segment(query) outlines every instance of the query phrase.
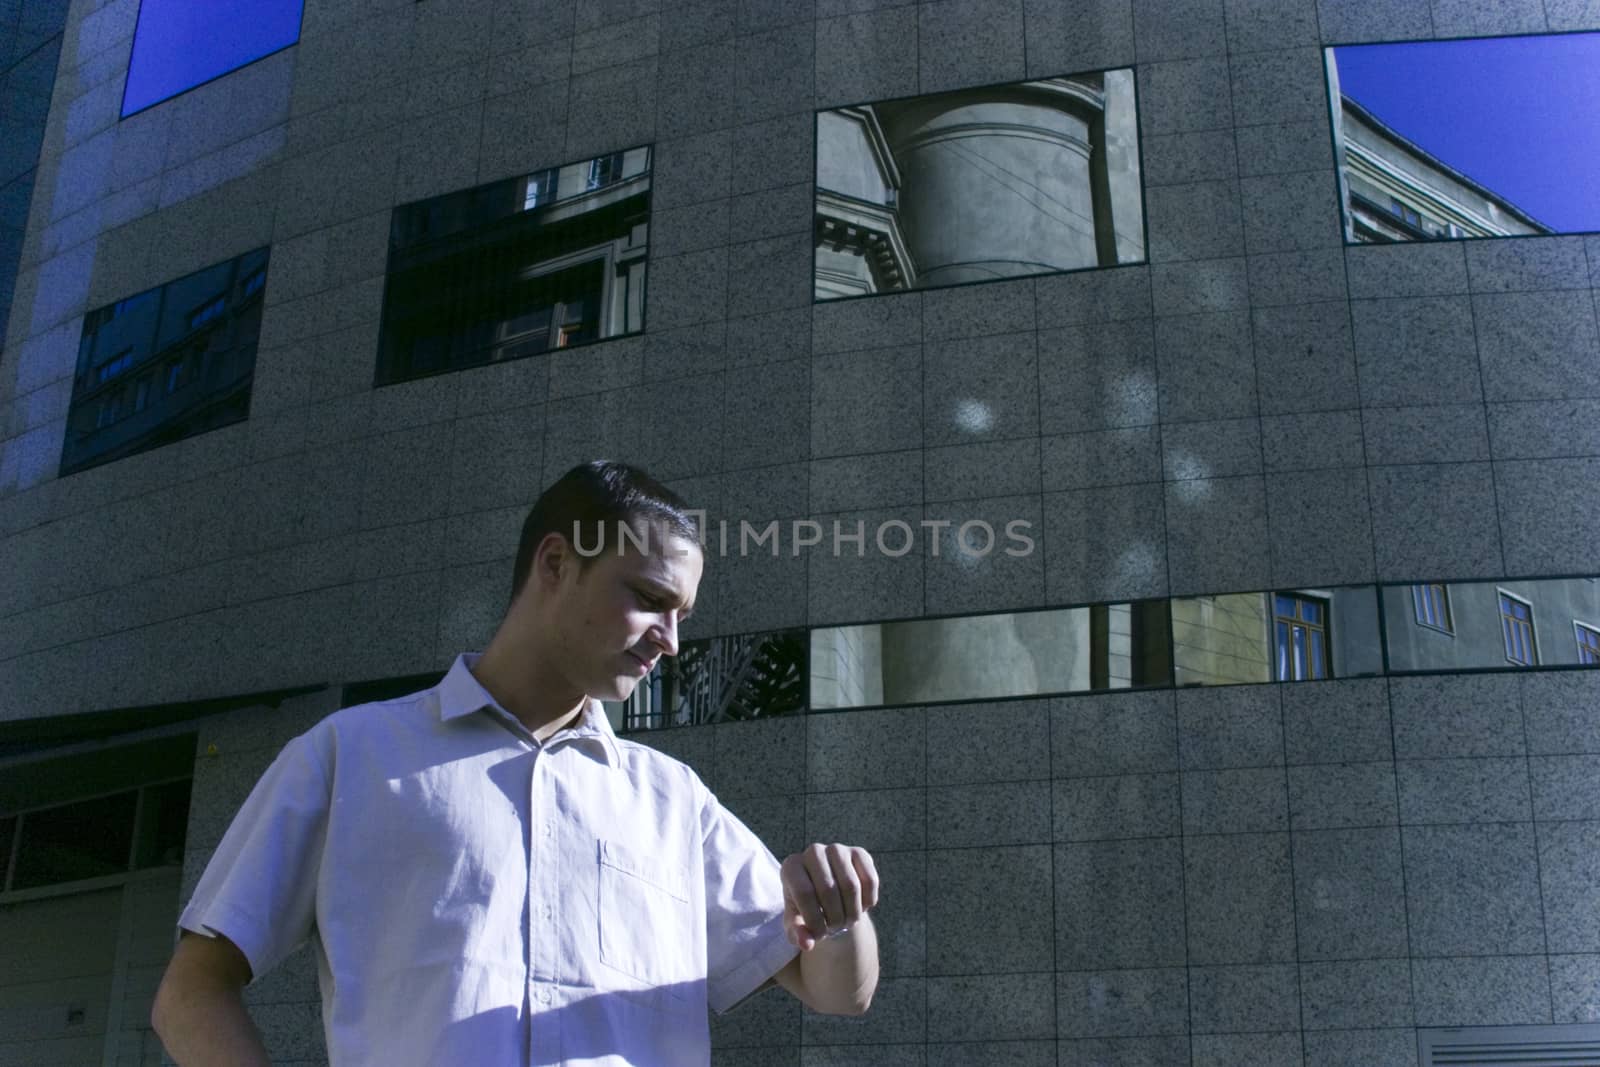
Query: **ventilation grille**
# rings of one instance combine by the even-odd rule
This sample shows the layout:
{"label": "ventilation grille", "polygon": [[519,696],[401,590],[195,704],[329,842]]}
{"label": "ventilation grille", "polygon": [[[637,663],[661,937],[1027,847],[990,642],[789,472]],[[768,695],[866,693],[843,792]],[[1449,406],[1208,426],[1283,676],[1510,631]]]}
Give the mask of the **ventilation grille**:
{"label": "ventilation grille", "polygon": [[1418,1030],[1420,1067],[1584,1067],[1600,1067],[1600,1024],[1546,1026],[1515,1026]]}

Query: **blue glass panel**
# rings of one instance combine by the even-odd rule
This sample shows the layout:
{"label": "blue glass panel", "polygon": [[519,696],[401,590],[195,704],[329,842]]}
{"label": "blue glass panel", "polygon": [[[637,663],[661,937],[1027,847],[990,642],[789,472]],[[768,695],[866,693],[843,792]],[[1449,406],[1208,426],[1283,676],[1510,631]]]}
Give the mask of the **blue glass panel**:
{"label": "blue glass panel", "polygon": [[304,0],[143,0],[140,9],[121,112],[125,117],[265,57],[298,41]]}

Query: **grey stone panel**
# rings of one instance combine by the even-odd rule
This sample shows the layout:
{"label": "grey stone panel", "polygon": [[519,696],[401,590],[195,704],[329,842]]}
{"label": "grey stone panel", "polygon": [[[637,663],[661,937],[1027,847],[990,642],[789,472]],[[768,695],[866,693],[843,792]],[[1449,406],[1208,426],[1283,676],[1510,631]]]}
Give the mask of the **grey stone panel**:
{"label": "grey stone panel", "polygon": [[1475,577],[1494,578],[1507,573],[1501,553],[1500,531],[1495,508],[1496,491],[1488,463],[1464,463],[1370,468],[1368,478],[1379,579],[1384,581],[1409,580],[1443,574],[1459,579]]}
{"label": "grey stone panel", "polygon": [[908,6],[817,20],[815,27],[815,53],[818,106],[826,107],[917,95],[918,87],[917,8]]}
{"label": "grey stone panel", "polygon": [[650,220],[650,252],[652,256],[666,258],[728,245],[730,229],[730,198],[700,204],[666,208],[652,212]]}
{"label": "grey stone panel", "polygon": [[1261,309],[1293,304],[1321,304],[1337,300],[1342,306],[1346,292],[1344,257],[1336,250],[1322,250],[1270,253],[1247,257],[1250,302],[1257,311],[1257,330],[1261,330]]}
{"label": "grey stone panel", "polygon": [[1290,0],[1286,3],[1278,0],[1226,0],[1229,51],[1234,54],[1273,49],[1293,45],[1315,45],[1319,43],[1317,11],[1314,0]]}
{"label": "grey stone panel", "polygon": [[925,610],[933,615],[1041,606],[1045,598],[1044,576],[1045,552],[1039,541],[1043,531],[1040,496],[972,500],[952,505],[936,505],[925,508],[925,520],[950,524],[941,528],[925,528]]}
{"label": "grey stone panel", "polygon": [[1417,1067],[1417,1050],[1414,1030],[1409,1029],[1374,1029],[1370,1030],[1338,1030],[1304,1034],[1304,1067],[1369,1067],[1376,1064],[1385,1067]]}
{"label": "grey stone panel", "polygon": [[662,18],[659,12],[652,12],[622,23],[588,30],[574,36],[569,70],[575,76],[618,67],[659,54]]}
{"label": "grey stone panel", "polygon": [[1242,257],[1185,263],[1157,264],[1151,270],[1154,307],[1157,314],[1164,316],[1233,310],[1249,306],[1246,262]]}
{"label": "grey stone panel", "polygon": [[1243,125],[1326,121],[1327,107],[1322,51],[1317,47],[1283,48],[1284,40],[1271,48],[1231,57],[1230,66],[1234,110]]}
{"label": "grey stone panel", "polygon": [[1138,59],[1140,63],[1224,54],[1227,49],[1224,8],[1221,0],[1180,0],[1164,3],[1159,0],[1133,0],[1134,28]]}
{"label": "grey stone panel", "polygon": [[753,240],[811,229],[814,208],[814,186],[808,180],[787,186],[740,195],[732,200],[730,210],[730,227],[733,233]]}
{"label": "grey stone panel", "polygon": [[[952,852],[931,848],[927,855],[929,878],[938,891],[930,894],[927,905],[927,968],[930,975],[1011,974],[1048,971],[1052,968],[1051,853],[1049,846],[965,848]],[[937,822],[930,802],[930,825]],[[1005,922],[994,922],[995,917],[1004,915]],[[997,1034],[988,1036],[1026,1036],[1014,1034]]]}
{"label": "grey stone panel", "polygon": [[925,94],[970,86],[1014,82],[1026,77],[1022,0],[946,0],[920,6],[918,28],[919,91]]}
{"label": "grey stone panel", "polygon": [[924,343],[922,363],[923,381],[922,409],[924,442],[929,445],[963,444],[976,440],[1037,436],[1039,432],[1039,377],[1033,332]]}
{"label": "grey stone panel", "polygon": [[875,853],[926,849],[925,790],[918,788],[829,793],[810,793],[805,796],[805,840],[847,842]]}
{"label": "grey stone panel", "polygon": [[1487,404],[1489,436],[1494,459],[1531,459],[1600,454],[1600,400],[1567,400]]}
{"label": "grey stone panel", "polygon": [[925,974],[928,947],[927,922],[929,899],[927,880],[929,863],[925,852],[885,852],[874,856],[874,863],[885,891],[872,914],[873,924],[878,937],[881,975],[888,978]]}
{"label": "grey stone panel", "polygon": [[1600,1000],[1595,991],[1600,988],[1600,955],[1586,954],[1582,955],[1551,955],[1548,960],[1555,1023],[1600,1023]]}
{"label": "grey stone panel", "polygon": [[1292,765],[1288,770],[1289,802],[1291,825],[1294,830],[1347,829],[1397,825],[1399,820],[1395,771],[1393,762]]}
{"label": "grey stone panel", "polygon": [[804,768],[793,756],[805,742],[806,724],[801,717],[719,724],[709,729],[715,757],[711,776],[702,775],[719,798],[725,801],[739,797],[803,793],[805,785]]}
{"label": "grey stone panel", "polygon": [[[281,177],[282,185],[273,227],[273,239],[298,235],[313,229],[357,218],[392,204],[399,139],[398,130],[387,130],[295,157],[285,163]],[[339,174],[342,180],[330,184],[328,174]]]}
{"label": "grey stone panel", "polygon": [[1133,18],[1131,0],[1073,0],[1069,4],[1053,0],[1024,0],[1024,17],[1026,32],[1027,76],[1033,78],[1130,65],[1135,59]]}
{"label": "grey stone panel", "polygon": [[737,195],[810,181],[814,178],[813,156],[815,121],[811,113],[799,113],[739,126],[732,136],[732,152],[737,164],[733,169],[731,191]]}
{"label": "grey stone panel", "polygon": [[1178,742],[1182,768],[1186,771],[1274,766],[1284,764],[1282,717],[1278,686],[1233,686],[1182,689],[1175,694]]}
{"label": "grey stone panel", "polygon": [[1543,6],[1539,0],[1499,0],[1492,4],[1475,3],[1470,0],[1432,0],[1432,13],[1434,33],[1442,37],[1537,33],[1546,29]]}
{"label": "grey stone panel", "polygon": [[1272,833],[1193,837],[1184,840],[1184,883],[1189,961],[1193,964],[1240,964],[1291,961],[1295,958],[1295,925],[1289,835]]}
{"label": "grey stone panel", "polygon": [[1480,404],[1455,404],[1422,407],[1370,408],[1362,412],[1363,432],[1368,462],[1374,465],[1466,462],[1490,459],[1488,431],[1484,407]]}
{"label": "grey stone panel", "polygon": [[923,341],[944,341],[1003,334],[1015,335],[1035,328],[1035,285],[1033,279],[1013,279],[977,285],[968,285],[929,290],[921,296]]}
{"label": "grey stone panel", "polygon": [[[873,1044],[869,1045],[810,1046],[784,1051],[785,1055],[793,1056],[799,1067],[880,1067],[926,1067],[926,1046],[918,1044]],[[715,1052],[713,1058],[714,1067],[723,1067],[715,1061]]]}
{"label": "grey stone panel", "polygon": [[1147,426],[1044,437],[1041,442],[1044,489],[1055,491],[1125,485],[1159,480],[1161,444],[1157,427]]}
{"label": "grey stone panel", "polygon": [[1551,1023],[1551,1004],[1547,958],[1541,955],[1439,959],[1414,959],[1412,973],[1417,1026],[1423,1027],[1523,1025]]}
{"label": "grey stone panel", "polygon": [[1051,762],[1053,775],[1061,777],[1168,772],[1178,770],[1178,736],[1174,697],[1172,692],[1153,691],[1138,693],[1060,698],[1051,701]]}
{"label": "grey stone panel", "polygon": [[690,0],[690,2],[672,6],[670,17],[663,21],[661,43],[662,52],[672,52],[708,44],[731,41],[738,29],[737,0]]}
{"label": "grey stone panel", "polygon": [[1102,1038],[1078,1040],[1064,1040],[1058,1043],[1058,1067],[1187,1067],[1190,1063],[1190,1039],[1183,1036],[1168,1037]]}
{"label": "grey stone panel", "polygon": [[1057,841],[1072,842],[1177,836],[1181,832],[1179,778],[1177,774],[1121,775],[1057,780],[1054,784],[1052,812],[1054,837]]}
{"label": "grey stone panel", "polygon": [[[348,587],[347,628],[343,635],[310,632],[289,646],[333,677],[376,678],[400,676],[421,666],[442,672],[449,664],[437,654],[440,571],[430,571],[382,578]],[[279,621],[259,635],[241,634],[240,641],[247,647],[263,647],[277,635],[293,632],[292,625]],[[274,675],[265,671],[254,677],[243,673],[230,680],[244,690],[265,689]],[[294,615],[308,614],[313,621],[331,616],[314,614],[319,605],[298,605],[293,610]],[[278,678],[304,677],[305,667],[298,671],[277,673]],[[329,652],[322,645],[338,640],[338,648]]]}
{"label": "grey stone panel", "polygon": [[1231,180],[1154,187],[1146,190],[1146,211],[1149,229],[1150,260],[1154,263],[1209,259],[1243,255],[1246,249],[1244,225],[1241,216],[1240,182]]}
{"label": "grey stone panel", "polygon": [[837,557],[830,552],[811,551],[807,556],[809,618],[813,625],[834,622],[856,622],[874,618],[903,618],[921,615],[925,609],[925,557],[917,547],[922,510],[905,508],[815,516],[829,532],[836,519],[846,534],[853,534],[859,521],[865,540],[853,556],[847,543]]}
{"label": "grey stone panel", "polygon": [[1600,9],[1596,8],[1594,0],[1545,0],[1544,7],[1550,30],[1555,31],[1582,30],[1600,28]]}
{"label": "grey stone panel", "polygon": [[1548,948],[1553,953],[1600,953],[1600,821],[1592,820],[1539,824],[1536,829],[1539,851],[1539,872]]}
{"label": "grey stone panel", "polygon": [[907,292],[862,299],[827,301],[813,307],[812,347],[817,355],[887,347],[921,340],[923,292]]}
{"label": "grey stone panel", "polygon": [[1046,434],[1153,424],[1158,419],[1158,394],[1154,336],[1150,319],[1071,327],[1038,333],[1038,355],[1040,371],[1040,428]]}
{"label": "grey stone panel", "polygon": [[1485,294],[1472,297],[1485,397],[1491,401],[1562,399],[1573,392],[1574,379],[1589,381],[1600,372],[1600,337],[1597,333],[1593,297],[1584,291]]}
{"label": "grey stone panel", "polygon": [[657,92],[659,59],[653,55],[628,64],[573,76],[566,105],[566,138],[564,155],[569,159],[583,159],[608,151],[645,144],[654,139],[657,129]]}
{"label": "grey stone panel", "polygon": [[805,721],[807,729],[807,786],[812,793],[852,789],[882,789],[925,785],[925,746],[924,711],[918,707],[808,716]]}
{"label": "grey stone panel", "polygon": [[1392,760],[1394,756],[1387,684],[1382,678],[1293,685],[1281,689],[1287,761],[1290,765],[1343,762]]}
{"label": "grey stone panel", "polygon": [[731,134],[726,128],[693,135],[660,139],[654,148],[652,162],[652,206],[654,210],[722,199],[730,196],[732,171]]}
{"label": "grey stone panel", "polygon": [[1342,242],[1335,182],[1332,174],[1325,170],[1242,178],[1239,185],[1244,217],[1244,243],[1249,254],[1305,250],[1338,246]]}
{"label": "grey stone panel", "polygon": [[1155,337],[1158,368],[1160,416],[1163,423],[1240,417],[1258,414],[1255,366],[1248,315],[1240,311],[1163,318],[1155,321]]}
{"label": "grey stone panel", "polygon": [[1008,494],[1033,494],[1041,491],[1041,442],[1036,438],[1021,438],[1013,440],[958,444],[921,451],[923,498],[929,502],[972,499],[998,492]]}
{"label": "grey stone panel", "polygon": [[920,449],[897,452],[862,454],[815,460],[809,464],[809,495],[811,507],[819,511],[836,511],[878,505],[922,504],[923,454]]}
{"label": "grey stone panel", "polygon": [[[1600,474],[1600,459],[1516,461],[1494,464],[1508,573],[1587,573],[1593,571],[1600,540],[1600,494],[1595,493],[1595,477]],[[1564,634],[1559,640],[1566,641],[1572,635]]]}
{"label": "grey stone panel", "polygon": [[1445,242],[1352,246],[1345,249],[1351,299],[1385,299],[1442,296],[1468,293],[1469,285],[1463,242]]}
{"label": "grey stone panel", "polygon": [[811,343],[809,308],[798,307],[732,319],[727,323],[727,353],[729,366],[755,365],[801,358],[809,353]]}
{"label": "grey stone panel", "polygon": [[751,122],[799,112],[811,112],[815,105],[814,81],[816,36],[814,23],[807,21],[738,37],[734,92],[737,103],[737,121]]}
{"label": "grey stone panel", "polygon": [[1377,4],[1369,0],[1317,0],[1319,26],[1323,42],[1327,44],[1406,40],[1430,37],[1434,33],[1429,0],[1383,0]]}
{"label": "grey stone panel", "polygon": [[1050,777],[1049,708],[1048,701],[1025,700],[929,708],[925,714],[927,735],[928,781],[944,785],[1022,781]]}
{"label": "grey stone panel", "polygon": [[[1141,1037],[1139,1043],[1098,1041],[1091,1044],[1133,1058],[1150,1052],[1164,1056],[1181,1051],[1183,1057],[1176,1061],[1161,1059],[1154,1061],[1162,1065],[1186,1062],[1189,1040],[1185,1037],[1163,1042],[1158,1035],[1184,1035],[1188,1034],[1189,999],[1186,969],[1180,967],[1096,972],[1057,972],[1056,981],[1059,1026],[1061,1038]],[[1089,1052],[1090,1042],[1063,1042],[1063,1050],[1072,1047],[1075,1053]]]}
{"label": "grey stone panel", "polygon": [[1233,180],[1239,176],[1239,160],[1232,132],[1226,128],[1146,137],[1142,144],[1144,182],[1146,187],[1187,184],[1196,182]]}
{"label": "grey stone panel", "polygon": [[727,311],[730,317],[750,316],[791,308],[799,308],[809,303],[812,285],[811,251],[812,241],[810,234],[791,234],[729,246],[728,253]]}
{"label": "grey stone panel", "polygon": [[1395,755],[1400,759],[1501,756],[1521,756],[1526,752],[1517,677],[1505,674],[1470,677],[1396,678],[1389,681],[1394,727]]}
{"label": "grey stone panel", "polygon": [[811,452],[817,457],[920,447],[923,442],[923,351],[918,345],[815,358],[812,368],[812,407]]}
{"label": "grey stone panel", "polygon": [[1267,526],[1264,485],[1260,477],[1249,476],[1166,483],[1165,507],[1172,592],[1177,595],[1262,589],[1271,583],[1269,560],[1257,550]]}
{"label": "grey stone panel", "polygon": [[720,370],[727,366],[726,323],[712,323],[652,331],[645,334],[641,368],[642,381],[649,382]]}
{"label": "grey stone panel", "polygon": [[1534,754],[1600,753],[1600,672],[1578,673],[1529,673],[1519,677],[1529,751]]}
{"label": "grey stone panel", "polygon": [[1046,601],[1053,603],[1086,603],[1122,598],[1145,598],[1167,594],[1167,561],[1160,485],[1149,484],[1045,494],[1043,540]]}
{"label": "grey stone panel", "polygon": [[1183,966],[1186,961],[1185,938],[1183,847],[1177,838],[1144,839],[1056,845],[1055,854],[1055,965],[1060,972],[1100,968]]}
{"label": "grey stone panel", "polygon": [[503,507],[529,507],[541,488],[543,417],[543,407],[514,409],[461,419],[455,424],[450,477],[450,514],[477,512]]}
{"label": "grey stone panel", "polygon": [[1404,828],[1405,870],[1409,928],[1413,955],[1420,957],[1511,954],[1544,952],[1545,944],[1533,825],[1527,823],[1412,827]]}
{"label": "grey stone panel", "polygon": [[1249,966],[1193,967],[1190,972],[1191,1024],[1195,1034],[1285,1031],[1300,1027],[1300,998],[1297,968],[1291,963]]}
{"label": "grey stone panel", "polygon": [[657,94],[658,135],[667,138],[680,137],[728,127],[736,122],[737,98],[728,91],[729,73],[736,68],[738,51],[732,42],[722,41],[666,52],[660,57]]}
{"label": "grey stone panel", "polygon": [[931,1042],[991,1041],[996,1040],[1049,1038],[1055,1035],[1055,1010],[1052,975],[1048,973],[1000,974],[983,976],[930,978],[927,983],[928,1037]]}
{"label": "grey stone panel", "polygon": [[[862,1017],[833,1016],[802,1010],[801,1047],[833,1045],[880,1045],[923,1041],[927,1035],[929,982],[921,976],[881,980],[873,1001],[873,1010]],[[840,1067],[863,1067],[872,1060],[863,1058],[855,1061],[837,1060]]]}
{"label": "grey stone panel", "polygon": [[668,329],[711,321],[725,317],[727,310],[729,255],[727,248],[714,248],[681,255],[654,259],[649,265],[651,293],[648,312],[650,329]]}
{"label": "grey stone panel", "polygon": [[1299,1067],[1303,1062],[1301,1051],[1302,1041],[1299,1033],[1257,1033],[1259,1034],[1197,1035],[1192,1040],[1192,1067]]}
{"label": "grey stone panel", "polygon": [[974,784],[930,789],[928,800],[929,842],[931,848],[965,849],[983,846],[1011,846],[1048,842],[1051,838],[1051,789],[1046,781]]}
{"label": "grey stone panel", "polygon": [[1288,805],[1284,772],[1280,767],[1213,771],[1189,771],[1182,774],[1183,829],[1185,834],[1231,834],[1279,831],[1288,829]]}
{"label": "grey stone panel", "polygon": [[1313,584],[1352,584],[1372,581],[1375,574],[1366,480],[1361,471],[1351,469],[1274,475],[1267,480],[1267,507],[1271,536],[1274,584],[1297,587]]}
{"label": "grey stone panel", "polygon": [[1600,756],[1570,755],[1566,756],[1534,756],[1529,759],[1529,768],[1533,792],[1533,817],[1538,820],[1600,820]]}
{"label": "grey stone panel", "polygon": [[1368,959],[1405,956],[1408,950],[1406,902],[1408,889],[1415,890],[1415,882],[1408,886],[1402,871],[1402,840],[1394,827],[1296,832],[1293,844],[1297,934],[1300,960]]}
{"label": "grey stone panel", "polygon": [[451,454],[454,431],[453,422],[442,422],[373,437],[368,442],[361,489],[360,526],[365,529],[430,518],[443,518],[449,510],[451,486]]}
{"label": "grey stone panel", "polygon": [[626,735],[628,740],[648,746],[685,764],[709,784],[715,781],[715,731],[722,727],[702,726],[689,726],[657,730],[635,731]]}
{"label": "grey stone panel", "polygon": [[1412,1026],[1413,1022],[1409,960],[1404,959],[1304,962],[1300,964],[1300,984],[1305,1030],[1312,1031]]}
{"label": "grey stone panel", "polygon": [[[927,1047],[928,1067],[960,1067],[975,1062],[995,1065],[995,1067],[1056,1067],[1056,1042],[1052,1040],[1023,1040],[995,1042],[969,1042],[949,1044],[931,1044]],[[1053,1013],[1054,1007],[1052,1002],[1044,1009]],[[1047,1000],[1053,1000],[1053,994]]]}
{"label": "grey stone panel", "polygon": [[806,460],[808,452],[808,427],[810,415],[805,399],[810,389],[812,370],[807,361],[798,360],[777,364],[730,369],[724,373],[724,462],[730,470]]}
{"label": "grey stone panel", "polygon": [[[691,503],[705,506],[713,519],[720,513],[726,514],[730,521],[741,519],[757,520],[774,516],[789,518],[805,515],[808,510],[808,465],[798,462],[765,467],[756,472],[730,472],[723,475],[721,487],[714,491],[704,488],[692,494],[685,494]],[[731,541],[729,553],[734,551]]]}
{"label": "grey stone panel", "polygon": [[1245,418],[1210,422],[1179,423],[1164,427],[1161,432],[1162,474],[1167,481],[1262,474],[1260,419]]}
{"label": "grey stone panel", "polygon": [[1266,470],[1270,473],[1360,466],[1363,458],[1363,437],[1359,411],[1333,411],[1263,416],[1261,420],[1263,456]]}
{"label": "grey stone panel", "polygon": [[642,399],[637,389],[623,389],[571,398],[549,407],[546,414],[545,483],[550,483],[577,464],[590,461],[598,454],[625,459],[636,454],[639,442],[637,405]]}
{"label": "grey stone panel", "polygon": [[[753,995],[740,1005],[740,1011],[710,1016],[710,1029],[715,1051],[712,1056],[749,1054],[753,1057],[768,1055],[773,1059],[752,1058],[747,1064],[736,1058],[730,1061],[737,1067],[798,1067],[798,1048],[777,1049],[769,1043],[776,1041],[788,1041],[792,1047],[799,1042],[801,1007],[798,1001],[781,988],[772,988]],[[790,1059],[776,1058],[779,1052],[789,1052]]]}
{"label": "grey stone panel", "polygon": [[[1241,126],[1235,131],[1240,173],[1244,177],[1311,171],[1327,171],[1333,163],[1328,120],[1320,116],[1313,120],[1254,126]],[[1329,249],[1331,253],[1342,260],[1342,251]]]}
{"label": "grey stone panel", "polygon": [[1470,289],[1475,293],[1576,289],[1590,289],[1589,268],[1582,237],[1541,237],[1536,238],[1466,241],[1466,256]]}
{"label": "grey stone panel", "polygon": [[1229,67],[1226,59],[1218,57],[1157,62],[1142,62],[1139,68],[1139,90],[1141,129],[1144,136],[1232,127],[1234,121],[1230,93]]}
{"label": "grey stone panel", "polygon": [[1035,279],[1037,325],[1040,330],[1055,330],[1065,326],[1147,319],[1152,315],[1151,290],[1148,267],[1128,266],[1118,268],[1080,271],[1044,276]]}
{"label": "grey stone panel", "polygon": [[[744,797],[737,802],[737,815],[777,857],[785,857],[799,851],[817,839],[807,834],[807,814],[805,798],[801,796]],[[911,853],[880,853],[875,857],[880,860],[891,855],[907,855]]]}
{"label": "grey stone panel", "polygon": [[1443,823],[1525,822],[1531,819],[1528,762],[1522,758],[1480,758],[1402,761],[1397,765],[1401,821],[1408,825]]}

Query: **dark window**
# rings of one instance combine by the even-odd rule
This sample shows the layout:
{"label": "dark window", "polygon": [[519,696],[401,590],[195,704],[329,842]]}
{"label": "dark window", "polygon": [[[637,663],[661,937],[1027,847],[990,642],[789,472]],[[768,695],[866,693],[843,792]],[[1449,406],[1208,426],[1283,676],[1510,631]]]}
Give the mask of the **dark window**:
{"label": "dark window", "polygon": [[1327,602],[1323,599],[1288,593],[1275,593],[1274,598],[1275,676],[1278,681],[1294,681],[1329,678],[1327,635]]}
{"label": "dark window", "polygon": [[658,669],[638,687],[624,707],[624,730],[638,730],[762,718],[801,713],[807,705],[808,661],[808,634],[802,630],[717,638],[685,643],[676,657],[664,659]]}
{"label": "dark window", "polygon": [[137,790],[26,813],[21,819],[12,889],[23,889],[126,872],[129,868],[137,797]]}
{"label": "dark window", "polygon": [[239,421],[246,417],[260,325],[268,251],[262,248],[89,313],[85,318],[60,473],[65,475]]}
{"label": "dark window", "polygon": [[17,817],[2,817],[0,821],[0,891],[4,891],[8,887],[7,882],[13,845],[15,840],[17,823]]}
{"label": "dark window", "polygon": [[540,353],[640,331],[649,212],[650,149],[641,147],[396,208],[393,217],[377,380],[379,385]]}
{"label": "dark window", "polygon": [[1509,662],[1521,665],[1535,665],[1537,661],[1531,606],[1526,602],[1502,591],[1499,595],[1499,601],[1506,657]]}
{"label": "dark window", "polygon": [[1412,592],[1416,623],[1451,634],[1454,632],[1446,585],[1442,583],[1413,584]]}
{"label": "dark window", "polygon": [[1600,630],[1581,623],[1575,623],[1579,662],[1583,664],[1600,664]]}
{"label": "dark window", "polygon": [[194,0],[141,0],[121,110],[123,118],[297,43],[300,31],[303,0],[233,0],[228,4],[198,3]]}
{"label": "dark window", "polygon": [[181,866],[189,814],[192,780],[185,779],[144,788],[134,861],[137,869],[161,866]]}

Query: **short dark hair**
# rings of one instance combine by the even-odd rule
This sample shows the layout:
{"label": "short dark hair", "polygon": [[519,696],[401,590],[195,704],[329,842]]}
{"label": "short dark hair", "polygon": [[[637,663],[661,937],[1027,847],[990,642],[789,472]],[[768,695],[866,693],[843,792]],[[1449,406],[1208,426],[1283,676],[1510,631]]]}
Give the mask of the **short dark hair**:
{"label": "short dark hair", "polygon": [[575,536],[583,541],[583,551],[578,553],[580,567],[586,568],[607,546],[606,535],[621,523],[645,522],[662,525],[668,534],[680,536],[698,544],[700,533],[685,501],[641,469],[621,462],[596,460],[573,467],[539,496],[523,523],[514,569],[511,597],[513,602],[527,580],[539,545],[549,533],[558,533],[572,543]]}

